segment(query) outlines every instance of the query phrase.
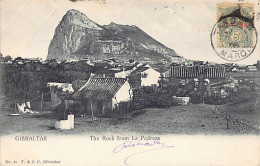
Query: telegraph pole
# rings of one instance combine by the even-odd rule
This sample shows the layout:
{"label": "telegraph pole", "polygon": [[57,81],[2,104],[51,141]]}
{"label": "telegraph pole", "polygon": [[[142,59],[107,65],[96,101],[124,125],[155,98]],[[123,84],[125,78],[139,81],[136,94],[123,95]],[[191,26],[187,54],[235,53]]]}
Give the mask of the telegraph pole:
{"label": "telegraph pole", "polygon": [[41,111],[42,113],[43,101],[43,93],[42,91],[41,103]]}

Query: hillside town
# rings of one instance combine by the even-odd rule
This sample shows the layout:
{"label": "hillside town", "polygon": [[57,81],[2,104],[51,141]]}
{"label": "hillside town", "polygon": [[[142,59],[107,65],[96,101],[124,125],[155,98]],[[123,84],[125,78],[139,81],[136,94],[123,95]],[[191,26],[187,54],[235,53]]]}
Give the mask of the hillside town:
{"label": "hillside town", "polygon": [[[123,61],[119,59],[112,58],[101,60],[90,60],[87,55],[86,58],[79,60],[62,60],[52,59],[43,61],[41,58],[24,58],[18,57],[14,59],[7,57],[1,57],[1,68],[10,71],[22,71],[26,73],[30,73],[31,77],[27,79],[26,85],[15,85],[9,88],[15,89],[13,95],[8,88],[8,79],[15,80],[12,76],[5,73],[2,86],[5,86],[5,95],[15,99],[15,105],[9,105],[9,111],[20,114],[36,114],[45,110],[51,111],[59,121],[68,119],[68,116],[72,114],[76,117],[90,117],[92,122],[104,118],[120,119],[130,118],[147,108],[168,108],[177,106],[202,103],[212,105],[220,105],[234,103],[247,100],[251,100],[256,97],[257,87],[254,80],[235,76],[238,74],[259,73],[259,60],[255,65],[241,66],[232,63],[224,64],[220,64],[201,61],[179,61],[175,63],[170,63],[165,61],[149,63],[145,62],[138,62],[134,60]],[[56,70],[60,72],[67,71],[68,78],[63,81],[56,81],[61,80],[61,75],[56,78],[49,76],[45,78],[40,77],[42,81],[38,82],[35,79],[31,80],[37,73],[44,73]],[[38,84],[35,86],[26,87],[31,84]],[[60,123],[56,128],[62,128]],[[25,99],[19,101],[19,97]],[[39,98],[35,102],[34,98]],[[20,77],[19,81],[22,81]]]}

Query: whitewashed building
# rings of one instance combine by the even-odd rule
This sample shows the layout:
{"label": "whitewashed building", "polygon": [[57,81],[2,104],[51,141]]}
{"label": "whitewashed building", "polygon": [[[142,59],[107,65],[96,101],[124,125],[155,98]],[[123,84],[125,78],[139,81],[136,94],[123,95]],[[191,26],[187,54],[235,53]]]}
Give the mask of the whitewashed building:
{"label": "whitewashed building", "polygon": [[246,69],[247,72],[256,71],[257,71],[257,67],[255,66],[247,66]]}
{"label": "whitewashed building", "polygon": [[57,88],[62,90],[64,92],[72,92],[70,93],[74,92],[74,90],[72,86],[72,84],[68,83],[60,83],[52,82],[48,82],[47,85],[47,87],[57,87]]}
{"label": "whitewashed building", "polygon": [[132,81],[134,87],[145,86],[154,86],[154,85],[158,86],[159,84],[160,75],[162,75],[159,72],[150,67],[146,67],[142,66],[138,68],[131,73],[130,77]]}
{"label": "whitewashed building", "polygon": [[129,83],[128,83],[127,79],[123,78],[95,78],[91,77],[74,95],[73,93],[73,99],[77,101],[81,101],[81,102],[84,106],[84,112],[88,113],[90,114],[92,110],[96,115],[101,115],[113,113],[119,106],[121,104],[130,102],[132,99],[132,90]]}

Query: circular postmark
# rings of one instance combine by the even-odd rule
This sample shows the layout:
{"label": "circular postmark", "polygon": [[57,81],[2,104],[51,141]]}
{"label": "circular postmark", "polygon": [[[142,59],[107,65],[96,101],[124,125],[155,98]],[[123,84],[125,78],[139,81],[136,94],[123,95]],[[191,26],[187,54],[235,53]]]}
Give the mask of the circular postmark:
{"label": "circular postmark", "polygon": [[211,44],[214,50],[217,54],[219,56],[224,59],[228,61],[234,62],[239,61],[246,58],[252,54],[254,50],[257,43],[257,32],[253,24],[245,19],[237,17],[234,17],[230,16],[232,17],[226,17],[222,19],[219,20],[214,26],[211,32]]}

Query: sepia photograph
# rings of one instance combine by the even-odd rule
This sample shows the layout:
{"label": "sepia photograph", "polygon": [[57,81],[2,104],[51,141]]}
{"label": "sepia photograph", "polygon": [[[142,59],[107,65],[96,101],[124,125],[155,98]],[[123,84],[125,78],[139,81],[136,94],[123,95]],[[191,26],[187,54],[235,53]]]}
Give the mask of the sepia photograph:
{"label": "sepia photograph", "polygon": [[260,30],[260,0],[234,0],[228,1],[204,0],[57,0],[0,0],[0,156],[0,166],[23,166],[112,165],[172,165],[180,166],[193,165],[199,166],[217,165],[224,166],[237,165],[260,166],[260,48],[258,38]]}

